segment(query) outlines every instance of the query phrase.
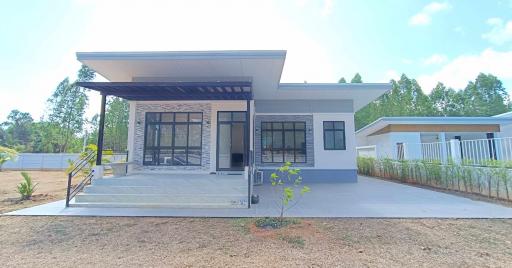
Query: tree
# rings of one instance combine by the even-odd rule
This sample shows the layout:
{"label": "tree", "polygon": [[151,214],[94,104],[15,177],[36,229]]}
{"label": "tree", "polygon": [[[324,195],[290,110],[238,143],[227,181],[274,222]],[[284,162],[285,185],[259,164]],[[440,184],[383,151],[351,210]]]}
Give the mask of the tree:
{"label": "tree", "polygon": [[127,101],[120,98],[114,97],[109,101],[107,105],[107,109],[105,117],[105,147],[117,152],[124,151],[127,149],[128,123],[129,106]]}
{"label": "tree", "polygon": [[6,143],[10,146],[19,146],[25,149],[30,147],[32,132],[32,127],[33,119],[29,113],[19,111],[15,109],[10,112],[7,118],[8,120],[2,124],[6,127],[5,135],[6,133]]}
{"label": "tree", "polygon": [[[300,187],[302,182],[302,178],[300,175],[300,169],[292,168],[292,164],[290,162],[286,162],[283,166],[277,168],[276,172],[272,173],[270,178],[271,184],[274,189],[279,197],[277,206],[279,209],[280,216],[279,216],[281,224],[283,221],[284,213],[291,208],[298,204],[301,198],[305,193],[310,192],[310,188],[308,186],[304,186]],[[299,194],[299,198],[296,198],[297,193]]]}
{"label": "tree", "polygon": [[508,109],[507,105],[509,98],[505,88],[503,86],[501,81],[495,76],[491,74],[487,74],[480,73],[474,81],[469,82],[467,86],[464,90],[463,114],[467,116],[490,116],[506,112]]}
{"label": "tree", "polygon": [[462,110],[461,103],[461,99],[460,99],[462,95],[451,88],[446,88],[443,83],[438,83],[432,91],[429,96],[434,109],[436,115],[445,116],[460,116]]}
{"label": "tree", "polygon": [[344,77],[341,77],[338,82],[339,83],[346,83],[346,81]]}
{"label": "tree", "polygon": [[354,77],[352,78],[351,83],[363,83],[361,76],[359,73],[356,73]]}
{"label": "tree", "polygon": [[[67,152],[74,139],[76,139],[76,135],[83,131],[85,109],[88,104],[88,98],[85,93],[85,89],[77,86],[76,83],[70,83],[69,78],[65,78],[58,86],[52,96],[47,100],[51,111],[49,117],[49,121],[52,127],[56,128],[58,133],[57,137],[59,146],[57,152]],[[95,77],[94,72],[87,67],[83,65],[78,72],[78,77],[77,81],[83,82],[92,80]]]}

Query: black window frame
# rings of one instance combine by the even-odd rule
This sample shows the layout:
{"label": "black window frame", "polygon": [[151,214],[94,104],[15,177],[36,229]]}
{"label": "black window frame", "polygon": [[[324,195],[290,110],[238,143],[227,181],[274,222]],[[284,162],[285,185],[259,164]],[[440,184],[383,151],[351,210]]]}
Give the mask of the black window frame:
{"label": "black window frame", "polygon": [[[261,154],[260,158],[262,164],[266,164],[283,163],[287,162],[296,163],[302,164],[307,163],[308,156],[307,152],[306,121],[261,121],[261,135],[260,139],[261,149]],[[274,138],[274,132],[281,132],[281,144],[282,142],[281,148],[277,149],[272,148],[273,146],[269,149],[264,149],[263,142],[265,132],[271,132],[272,146]],[[286,141],[285,140],[286,132],[293,132],[293,143],[294,147],[290,149],[285,148]],[[296,148],[296,132],[302,132],[304,139],[303,148]],[[282,161],[276,161],[274,158],[274,151],[282,151]],[[285,161],[286,152],[293,152],[294,161]],[[297,161],[297,152],[301,150],[304,154],[304,161]],[[263,154],[264,156],[264,152],[270,152],[272,161],[264,161]],[[293,129],[285,129],[285,124],[289,124],[293,124]],[[299,130],[295,124],[303,124],[304,128]],[[263,126],[265,124],[270,124],[271,128],[269,129],[264,129]],[[281,124],[281,128],[274,129],[274,124]]]}
{"label": "black window frame", "polygon": [[[202,166],[202,156],[203,112],[146,112],[145,117],[143,153],[143,157],[142,162],[144,166],[172,166],[176,167],[197,166]],[[187,132],[186,139],[186,146],[175,146],[176,132],[176,125],[186,125]],[[161,126],[165,126],[164,125],[173,127],[172,128],[171,146],[160,146],[161,134]],[[190,134],[190,125],[196,125],[200,126],[200,141],[198,146],[189,146]],[[157,135],[155,136],[156,142],[156,146],[148,146],[147,144],[148,128],[153,125],[157,125]],[[179,165],[175,164],[175,150],[185,150],[185,165]],[[171,159],[170,164],[160,164],[160,157],[161,151],[171,151],[170,155]],[[199,151],[199,164],[190,164],[189,157],[190,151]],[[176,114],[186,114],[188,119],[184,122],[176,122]],[[201,121],[193,122],[190,121],[190,114],[200,114]],[[172,114],[172,121],[166,122],[162,122],[162,114]],[[158,114],[156,121],[149,122],[147,117]],[[152,153],[152,161],[146,161],[146,155],[150,150]]]}
{"label": "black window frame", "polygon": [[[342,150],[346,150],[346,140],[345,125],[345,121],[323,121],[323,132],[324,150],[333,151]],[[343,145],[339,147],[337,147],[336,140],[335,136],[336,132],[341,132],[343,133],[342,138],[343,136]],[[333,147],[331,148],[327,148],[327,142],[326,133],[328,132],[333,132],[332,139],[334,140],[332,141]],[[342,128],[338,128],[336,127],[336,123],[342,123]],[[326,127],[326,123],[332,123],[332,128]]]}

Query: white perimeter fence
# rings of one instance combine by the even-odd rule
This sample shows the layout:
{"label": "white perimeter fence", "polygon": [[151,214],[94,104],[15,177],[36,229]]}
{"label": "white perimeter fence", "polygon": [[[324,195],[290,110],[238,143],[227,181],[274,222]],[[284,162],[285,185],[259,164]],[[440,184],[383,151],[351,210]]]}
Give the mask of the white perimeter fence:
{"label": "white perimeter fence", "polygon": [[[8,161],[2,165],[2,169],[7,170],[11,169],[12,170],[62,170],[66,169],[69,165],[69,161],[75,161],[79,156],[79,154],[55,153],[20,153],[16,159]],[[110,162],[117,162],[126,160],[126,154],[116,154],[112,155],[104,156],[108,158]]]}
{"label": "white perimeter fence", "polygon": [[460,141],[455,139],[445,142],[421,143],[405,143],[397,150],[404,150],[397,153],[398,159],[419,160],[425,160],[431,162],[438,161],[442,163],[446,163],[451,160],[457,163],[464,163],[470,165],[486,165],[486,162],[490,160],[512,161],[512,137],[507,137],[503,138],[482,139],[470,140],[462,140]]}

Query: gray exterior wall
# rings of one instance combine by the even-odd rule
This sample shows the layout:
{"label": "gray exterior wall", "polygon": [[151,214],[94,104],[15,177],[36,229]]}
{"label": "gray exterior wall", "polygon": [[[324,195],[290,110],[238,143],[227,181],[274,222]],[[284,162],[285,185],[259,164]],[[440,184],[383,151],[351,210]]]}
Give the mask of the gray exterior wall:
{"label": "gray exterior wall", "polygon": [[314,167],[314,146],[313,123],[313,115],[288,115],[282,114],[280,115],[255,115],[255,137],[254,141],[255,151],[255,162],[257,167],[277,167],[282,165],[282,163],[261,163],[261,122],[270,122],[293,121],[302,121],[306,122],[306,163],[297,163],[293,166],[300,167]]}
{"label": "gray exterior wall", "polygon": [[353,100],[255,100],[255,105],[256,113],[349,113],[354,111],[353,106]]}
{"label": "gray exterior wall", "polygon": [[[135,163],[134,170],[142,170],[146,171],[151,170],[198,170],[207,172],[210,168],[210,155],[211,117],[211,103],[206,103],[182,102],[178,103],[168,102],[136,102],[135,121],[134,148],[133,160]],[[142,166],[143,155],[145,124],[145,112],[203,112],[202,135],[202,147],[201,166]]]}

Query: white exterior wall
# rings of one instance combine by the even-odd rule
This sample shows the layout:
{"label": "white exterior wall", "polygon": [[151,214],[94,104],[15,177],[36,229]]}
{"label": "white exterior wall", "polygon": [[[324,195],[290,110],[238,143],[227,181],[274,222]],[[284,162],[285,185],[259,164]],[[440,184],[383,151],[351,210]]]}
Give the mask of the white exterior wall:
{"label": "white exterior wall", "polygon": [[[315,158],[314,165],[314,169],[357,169],[356,156],[356,143],[355,136],[354,113],[313,113],[314,149]],[[346,150],[324,150],[323,129],[323,121],[345,121],[345,134]],[[308,169],[308,167],[304,167],[303,169]]]}
{"label": "white exterior wall", "polygon": [[392,149],[394,153],[392,156],[396,159],[397,157],[397,143],[404,143],[406,147],[405,149],[404,156],[405,159],[421,159],[422,154],[421,145],[421,136],[419,132],[391,132],[390,135],[390,142],[392,146]]}

